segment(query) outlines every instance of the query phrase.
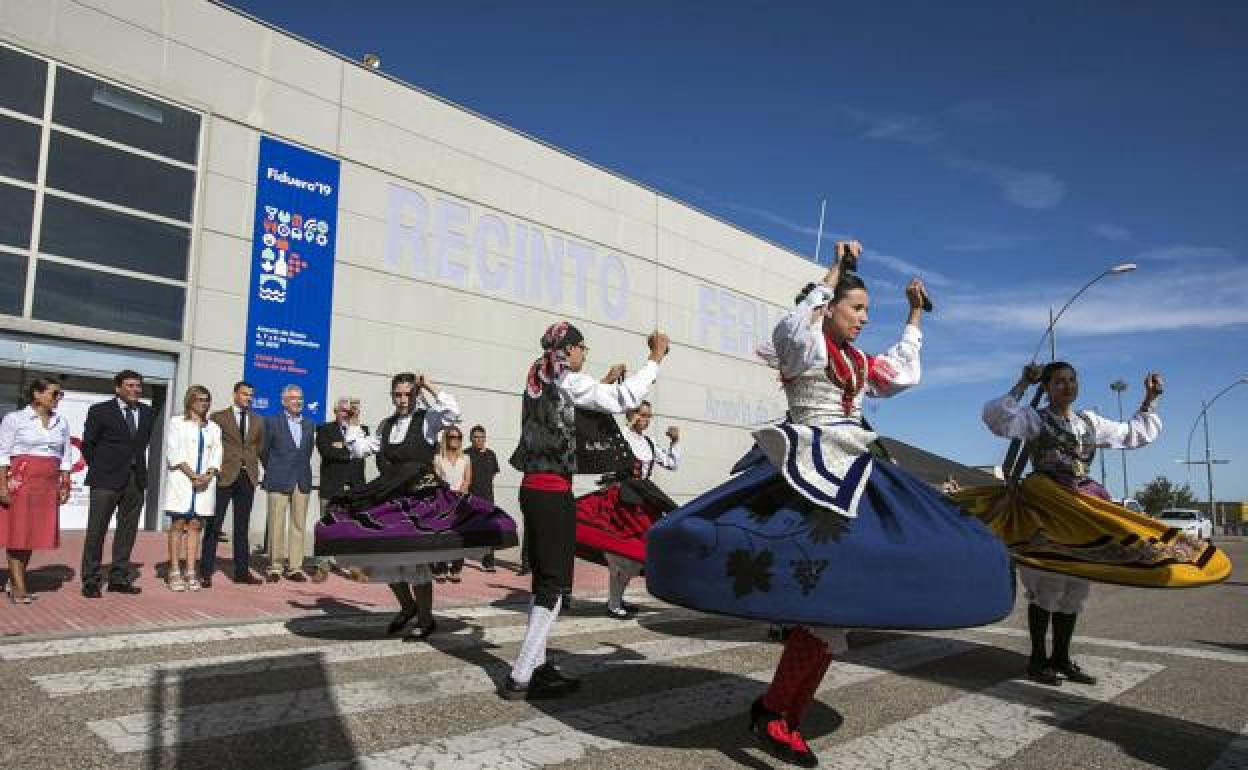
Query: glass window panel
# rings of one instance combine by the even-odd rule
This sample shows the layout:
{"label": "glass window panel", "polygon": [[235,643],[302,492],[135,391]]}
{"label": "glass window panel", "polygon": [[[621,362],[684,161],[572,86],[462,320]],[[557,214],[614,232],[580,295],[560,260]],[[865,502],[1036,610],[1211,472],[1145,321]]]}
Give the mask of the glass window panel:
{"label": "glass window panel", "polygon": [[46,82],[47,65],[44,61],[31,57],[9,48],[0,46],[0,106],[42,119],[44,112],[44,98]]}
{"label": "glass window panel", "polygon": [[41,259],[37,267],[33,311],[35,318],[96,328],[174,339],[181,339],[184,296],[183,288],[67,265]]}
{"label": "glass window panel", "polygon": [[57,74],[53,113],[54,122],[189,163],[195,163],[200,119],[198,115],[128,90],[61,67]]}
{"label": "glass window panel", "polygon": [[0,184],[0,244],[11,246],[23,249],[29,248],[33,214],[34,192],[14,185]]}
{"label": "glass window panel", "polygon": [[186,280],[190,237],[189,228],[160,223],[78,202],[66,200],[49,193],[44,199],[39,251],[46,253],[179,280]]}
{"label": "glass window panel", "polygon": [[47,186],[184,221],[190,221],[195,179],[194,172],[77,137],[54,131],[49,152],[47,176]]}
{"label": "glass window panel", "polygon": [[32,182],[36,181],[41,127],[8,117],[0,116],[0,176],[6,176]]}
{"label": "glass window panel", "polygon": [[25,289],[27,264],[28,258],[24,255],[18,255],[5,252],[0,252],[0,286],[0,313],[21,316]]}

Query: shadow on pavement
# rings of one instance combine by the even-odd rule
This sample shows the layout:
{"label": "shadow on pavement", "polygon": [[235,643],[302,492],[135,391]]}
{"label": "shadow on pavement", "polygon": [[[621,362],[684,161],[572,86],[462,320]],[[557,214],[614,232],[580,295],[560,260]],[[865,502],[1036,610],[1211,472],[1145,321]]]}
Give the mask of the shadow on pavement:
{"label": "shadow on pavement", "polygon": [[[357,752],[333,699],[309,690],[320,690],[330,685],[327,667],[320,654],[291,655],[302,660],[287,661],[291,688],[273,694],[258,706],[244,710],[230,708],[231,691],[217,687],[214,666],[159,672],[149,687],[147,708],[159,724],[149,734],[148,750],[141,755],[143,770],[205,770],[224,767],[285,769],[311,767],[324,761],[325,756],[354,756]],[[213,687],[212,698],[206,700],[204,690]],[[289,714],[291,723],[282,724]]]}

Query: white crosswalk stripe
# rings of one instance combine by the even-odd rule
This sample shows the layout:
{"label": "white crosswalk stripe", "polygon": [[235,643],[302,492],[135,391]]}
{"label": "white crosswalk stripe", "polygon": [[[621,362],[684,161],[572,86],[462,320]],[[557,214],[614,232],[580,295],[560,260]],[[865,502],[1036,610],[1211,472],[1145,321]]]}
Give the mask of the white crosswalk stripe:
{"label": "white crosswalk stripe", "polygon": [[[279,670],[373,660],[391,657],[464,649],[487,644],[506,644],[519,642],[525,634],[525,625],[508,625],[486,629],[472,628],[438,636],[435,646],[403,643],[396,637],[338,644],[259,651],[250,653],[80,670],[33,676],[32,680],[52,697],[64,697],[88,693],[147,686],[164,681],[180,685],[191,679],[254,675]],[[585,633],[616,632],[638,628],[643,623],[648,626],[685,622],[699,615],[691,611],[676,608],[623,621],[610,618],[568,619],[556,626],[553,636],[557,638]]]}
{"label": "white crosswalk stripe", "polygon": [[[1133,641],[1081,636],[1074,636],[1073,643],[1105,647],[1136,652],[1141,652],[1239,664],[1248,664],[1248,655],[1222,651],[1198,648],[1161,645],[1152,645]],[[1029,637],[1028,630],[1001,626],[990,626],[970,630],[974,633],[998,635],[1021,638]]]}
{"label": "white crosswalk stripe", "polygon": [[[507,769],[541,767],[582,758],[590,749],[607,750],[645,744],[647,740],[742,715],[773,673],[768,669],[740,676],[722,676],[694,686],[670,689],[658,693],[573,709],[554,717],[543,717],[476,731],[442,740],[403,747],[347,761],[320,765],[315,770],[368,770],[442,767]],[[850,654],[851,662],[833,663],[820,688],[820,693],[846,687],[971,650],[975,645],[956,638],[915,637],[874,645]]]}
{"label": "white crosswalk stripe", "polygon": [[1084,660],[1087,669],[1095,671],[1100,680],[1093,686],[1064,683],[1060,689],[1020,680],[1010,680],[952,701],[848,743],[836,745],[835,736],[811,743],[822,763],[832,766],[887,770],[917,770],[945,766],[989,768],[995,766],[1070,721],[1133,688],[1165,667],[1160,665],[1087,656]]}
{"label": "white crosswalk stripe", "polygon": [[[191,741],[239,734],[331,717],[369,712],[432,701],[440,698],[492,692],[510,667],[500,663],[488,666],[463,666],[452,669],[218,702],[207,705],[157,712],[146,712],[88,722],[88,727],[118,752],[132,752]],[[728,650],[758,643],[758,627],[746,627],[709,634],[700,639],[672,638],[633,644],[622,650],[618,645],[605,645],[581,651],[564,666],[569,674],[578,676],[597,673],[621,661],[629,663],[667,661]]]}
{"label": "white crosswalk stripe", "polygon": [[[389,621],[388,616],[372,615],[356,615],[344,617],[317,617],[278,622],[265,622],[92,636],[0,644],[0,660],[22,660],[82,654],[144,649],[211,642],[251,639],[291,634],[290,624],[295,623],[308,631],[325,631],[356,628],[384,628]],[[522,617],[528,606],[515,605],[487,606],[448,610],[447,616],[467,621],[506,616]]]}

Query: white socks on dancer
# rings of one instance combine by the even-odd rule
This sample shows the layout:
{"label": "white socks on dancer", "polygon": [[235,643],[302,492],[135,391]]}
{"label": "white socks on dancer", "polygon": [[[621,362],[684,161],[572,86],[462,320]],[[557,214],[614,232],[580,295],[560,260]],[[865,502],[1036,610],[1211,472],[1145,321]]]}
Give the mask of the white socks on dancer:
{"label": "white socks on dancer", "polygon": [[547,639],[560,610],[563,598],[558,596],[552,610],[533,602],[530,609],[526,634],[511,672],[512,681],[520,685],[527,685],[534,670],[545,663]]}

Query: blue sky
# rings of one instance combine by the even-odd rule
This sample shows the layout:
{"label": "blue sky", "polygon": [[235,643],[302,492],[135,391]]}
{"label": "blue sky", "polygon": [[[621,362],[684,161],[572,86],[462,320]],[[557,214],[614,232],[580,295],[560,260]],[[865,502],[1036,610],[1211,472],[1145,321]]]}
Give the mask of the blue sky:
{"label": "blue sky", "polygon": [[[901,320],[901,284],[916,269],[928,279],[938,306],[927,327],[924,385],[877,408],[873,419],[882,431],[971,464],[998,462],[1005,445],[983,430],[978,415],[982,402],[1007,388],[1040,339],[1051,303],[1060,305],[1086,281],[1114,263],[1135,261],[1138,271],[1099,282],[1066,314],[1058,328],[1058,356],[1076,363],[1082,379],[1081,404],[1115,416],[1118,408],[1107,383],[1126,379],[1125,409],[1138,405],[1145,371],[1157,368],[1169,378],[1161,409],[1167,428],[1156,445],[1127,455],[1131,487],[1158,474],[1188,479],[1180,460],[1201,401],[1248,373],[1248,45],[1248,5],[1236,3],[994,3],[534,2],[372,3],[368,14],[340,1],[238,0],[236,7],[349,56],[377,51],[391,74],[697,206],[792,249],[813,254],[820,198],[828,199],[827,238],[850,234],[867,244],[863,272],[873,289],[874,317],[862,340],[868,351],[891,345]],[[1247,385],[1232,390],[1213,407],[1213,442],[1217,454],[1233,461],[1215,472],[1219,499],[1248,499],[1248,389]],[[1122,473],[1116,452],[1108,465],[1111,492],[1120,493]],[[1203,469],[1196,467],[1193,488],[1204,497]]]}

